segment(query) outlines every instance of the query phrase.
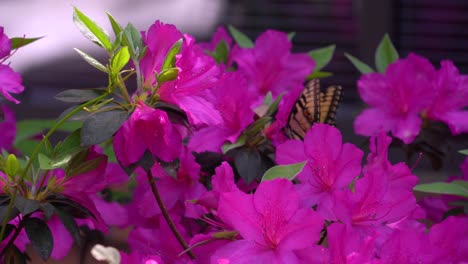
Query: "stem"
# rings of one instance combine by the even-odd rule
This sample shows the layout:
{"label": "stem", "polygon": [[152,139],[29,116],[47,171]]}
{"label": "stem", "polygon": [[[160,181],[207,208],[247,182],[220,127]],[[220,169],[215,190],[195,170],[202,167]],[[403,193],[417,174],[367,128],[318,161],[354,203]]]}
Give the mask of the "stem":
{"label": "stem", "polygon": [[154,196],[163,215],[165,219],[172,231],[178,241],[183,248],[185,253],[186,251],[187,253],[191,259],[195,259],[195,255],[191,251],[188,245],[180,233],[177,229],[174,223],[170,217],[166,207],[165,206],[162,200],[155,183],[151,170],[148,170],[147,174],[149,183],[151,187]]}
{"label": "stem", "polygon": [[7,224],[10,217],[14,202],[15,199],[18,191],[19,190],[15,188],[15,189],[9,203],[5,217],[3,221],[0,233],[0,239],[3,240],[6,229]]}
{"label": "stem", "polygon": [[140,69],[139,62],[138,60],[133,60],[135,67],[137,83],[137,92],[138,96],[142,94],[144,90],[143,91],[142,81],[142,77]]}
{"label": "stem", "polygon": [[18,227],[15,230],[15,232],[11,238],[8,242],[6,246],[4,247],[0,253],[0,260],[6,252],[8,248],[12,245],[24,226],[25,221],[30,217],[28,216],[26,216],[21,219],[19,225],[18,223]]}

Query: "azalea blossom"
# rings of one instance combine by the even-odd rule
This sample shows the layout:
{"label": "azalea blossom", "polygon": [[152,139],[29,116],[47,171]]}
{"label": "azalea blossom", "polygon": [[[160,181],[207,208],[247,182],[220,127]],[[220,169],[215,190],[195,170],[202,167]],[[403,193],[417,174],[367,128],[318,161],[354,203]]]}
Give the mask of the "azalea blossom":
{"label": "azalea blossom", "polygon": [[311,57],[306,54],[291,54],[292,45],[286,33],[273,30],[267,30],[258,37],[253,48],[237,48],[233,50],[232,57],[239,67],[238,70],[247,76],[250,82],[249,88],[249,92],[253,96],[257,98],[258,104],[269,91],[275,98],[283,92],[287,92],[294,87],[302,85],[307,76],[312,73],[315,64]]}
{"label": "azalea blossom", "polygon": [[[22,79],[19,73],[12,70],[8,65],[0,64],[0,93],[9,101],[13,102],[17,104],[20,102],[11,96],[10,93],[16,94],[21,93],[24,89],[22,83]],[[9,38],[5,35],[3,31],[4,31],[3,27],[0,27],[0,60],[10,54],[11,48],[11,42]]]}
{"label": "azalea blossom", "polygon": [[434,82],[434,99],[432,103],[425,112],[428,118],[441,121],[447,124],[451,130],[452,134],[457,135],[464,132],[468,132],[468,111],[462,109],[468,106],[468,75],[461,75],[455,65],[450,61],[446,60],[441,62],[441,67],[436,74]]}
{"label": "azalea blossom", "polygon": [[250,108],[248,91],[246,81],[242,75],[238,73],[225,73],[218,86],[212,90],[212,100],[214,107],[218,110],[221,115],[223,122],[219,124],[205,127],[195,132],[190,140],[189,147],[191,150],[199,152],[206,151],[221,152],[222,145],[226,142],[234,143],[245,128],[254,121],[254,113]]}
{"label": "azalea blossom", "polygon": [[0,60],[10,54],[12,45],[11,42],[11,41],[6,35],[4,32],[4,29],[1,25],[0,27]]}
{"label": "azalea blossom", "polygon": [[139,101],[136,108],[129,119],[125,121],[116,134],[114,140],[114,151],[119,162],[124,166],[128,166],[140,160],[146,150],[148,150],[155,156],[164,161],[171,161],[178,157],[181,147],[181,137],[178,131],[174,128],[165,112],[158,109],[154,109]]}
{"label": "azalea blossom", "polygon": [[359,174],[361,170],[360,164],[363,156],[363,152],[355,146],[349,143],[342,143],[342,138],[339,130],[329,125],[323,124],[314,124],[310,130],[306,134],[303,142],[299,140],[290,140],[278,146],[276,152],[276,159],[279,164],[290,164],[307,161],[305,167],[296,177],[301,183],[296,187],[301,194],[302,201],[309,206],[318,205],[317,210],[327,219],[333,219],[331,212],[327,212],[331,207],[332,196],[338,191],[345,189]]}
{"label": "azalea blossom", "polygon": [[252,196],[238,191],[221,194],[218,209],[218,217],[223,221],[239,232],[241,239],[229,243],[217,250],[211,258],[211,263],[216,264],[225,259],[229,264],[247,263],[300,263],[299,256],[295,254],[295,250],[313,248],[318,240],[320,231],[323,226],[323,218],[310,208],[300,206],[298,195],[295,191],[291,182],[285,179],[278,179],[262,182]]}
{"label": "azalea blossom", "polygon": [[400,139],[406,144],[411,143],[419,133],[421,128],[422,122],[420,115],[435,99],[433,91],[433,84],[436,71],[432,64],[427,59],[411,53],[407,58],[398,60],[389,65],[384,73],[370,73],[362,75],[358,82],[358,90],[362,100],[370,106],[357,117],[354,123],[355,132],[360,135],[371,136],[383,131],[391,131],[394,136]]}
{"label": "azalea blossom", "polygon": [[364,236],[374,232],[383,232],[387,227],[396,228],[400,225],[404,225],[408,221],[413,221],[420,218],[424,218],[424,214],[417,204],[412,190],[417,183],[417,179],[405,164],[401,163],[393,165],[386,160],[388,148],[391,141],[389,137],[383,134],[371,139],[371,153],[368,158],[368,162],[363,170],[364,176],[356,180],[352,189],[346,189],[335,194],[333,203],[334,209],[334,213],[341,222],[359,230]]}

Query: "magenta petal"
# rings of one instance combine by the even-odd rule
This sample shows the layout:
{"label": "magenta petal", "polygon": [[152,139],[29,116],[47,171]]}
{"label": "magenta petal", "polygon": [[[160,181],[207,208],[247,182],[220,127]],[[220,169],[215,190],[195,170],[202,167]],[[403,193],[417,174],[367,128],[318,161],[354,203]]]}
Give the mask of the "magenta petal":
{"label": "magenta petal", "polygon": [[13,71],[10,67],[6,65],[0,64],[0,93],[8,100],[17,104],[20,102],[14,98],[9,94],[11,93],[18,94],[24,90],[24,88],[22,84],[22,79],[19,73]]}
{"label": "magenta petal", "polygon": [[[253,202],[256,210],[264,215],[267,221],[271,221],[271,224],[278,223],[282,223],[276,221],[283,221],[289,219],[298,209],[298,197],[291,182],[285,179],[276,179],[278,180],[265,181],[260,184],[255,193]],[[281,195],[277,195],[279,190],[281,190]]]}
{"label": "magenta petal", "polygon": [[355,119],[354,124],[354,129],[357,134],[367,136],[372,136],[377,134],[383,131],[385,132],[391,129],[394,125],[393,119],[391,119],[383,112],[379,109],[375,108],[370,108],[365,110]]}
{"label": "magenta petal", "polygon": [[252,241],[242,240],[238,240],[230,243],[222,247],[215,252],[211,257],[211,264],[240,264],[263,263],[271,263],[275,264],[284,263],[291,263],[293,264],[298,262],[279,262],[277,257],[275,253],[268,248],[260,245]]}
{"label": "magenta petal", "polygon": [[320,233],[324,225],[324,221],[322,217],[318,213],[314,212],[311,208],[303,208],[296,211],[294,215],[289,219],[287,230],[285,231],[286,235],[281,242],[280,247],[286,251],[293,250],[302,249],[314,246],[318,242],[320,238]]}
{"label": "magenta petal", "polygon": [[299,162],[307,161],[308,158],[306,156],[304,152],[304,144],[302,141],[298,140],[289,140],[285,142],[276,147],[276,162],[281,165],[298,163]]}
{"label": "magenta petal", "polygon": [[340,156],[336,163],[336,167],[337,169],[336,173],[341,176],[335,178],[335,188],[343,188],[348,186],[356,176],[360,174],[361,170],[361,164],[362,158],[364,154],[362,150],[358,148],[354,145],[349,143],[345,143],[342,148]]}
{"label": "magenta petal", "polygon": [[69,232],[58,218],[55,215],[46,222],[52,234],[54,242],[54,245],[51,256],[54,259],[58,260],[62,259],[67,256],[74,242],[72,237]]}
{"label": "magenta petal", "polygon": [[406,144],[413,142],[415,138],[419,133],[421,129],[422,120],[421,119],[418,115],[408,115],[405,119],[401,119],[397,120],[396,125],[392,130],[392,134],[396,137],[400,139]]}
{"label": "magenta petal", "polygon": [[218,208],[218,216],[237,230],[242,237],[249,240],[259,241],[263,241],[262,229],[257,219],[258,215],[253,203],[253,196],[239,192],[221,193]]}
{"label": "magenta petal", "polygon": [[309,130],[304,139],[305,150],[305,154],[309,157],[320,157],[323,159],[336,160],[341,151],[342,143],[342,137],[340,131],[336,128],[330,125],[317,123],[313,125],[310,131]]}
{"label": "magenta petal", "polygon": [[221,153],[221,146],[225,143],[226,139],[226,134],[227,134],[226,130],[220,127],[206,127],[196,131],[190,139],[188,146],[190,150],[198,152],[209,151]]}
{"label": "magenta petal", "polygon": [[11,41],[4,33],[4,28],[0,26],[0,59],[10,54],[12,43],[11,45]]}
{"label": "magenta petal", "polygon": [[196,125],[204,124],[213,125],[217,125],[223,123],[221,115],[214,105],[201,96],[197,96],[182,96],[177,98],[177,102],[180,108],[184,110],[188,115],[190,123]]}
{"label": "magenta petal", "polygon": [[468,111],[452,111],[454,112],[449,112],[444,115],[439,119],[441,120],[448,124],[449,127],[453,135],[457,135],[463,133],[467,133],[468,131]]}
{"label": "magenta petal", "polygon": [[115,154],[118,161],[124,166],[128,166],[138,161],[143,155],[146,149],[144,139],[145,138],[138,134],[139,131],[136,130],[136,124],[135,111],[130,118],[125,122],[117,132],[114,138],[113,145]]}

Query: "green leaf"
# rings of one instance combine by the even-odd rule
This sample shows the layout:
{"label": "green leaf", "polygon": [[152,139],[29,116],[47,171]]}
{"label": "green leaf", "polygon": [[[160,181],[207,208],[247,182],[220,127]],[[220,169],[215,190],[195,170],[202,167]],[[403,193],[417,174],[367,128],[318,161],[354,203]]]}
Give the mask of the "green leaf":
{"label": "green leaf", "polygon": [[[65,172],[67,176],[73,176],[85,173],[90,171],[94,169],[99,166],[99,164],[105,160],[105,156],[98,156],[97,158],[90,160],[86,160],[87,156],[80,152],[73,157],[67,165]],[[76,159],[74,158],[77,157]]]}
{"label": "green leaf", "polygon": [[275,100],[275,101],[270,104],[266,113],[266,116],[271,116],[277,111],[279,104],[284,96],[284,94],[280,94]]}
{"label": "green leaf", "polygon": [[114,19],[112,15],[106,12],[107,15],[112,27],[114,33],[116,37],[123,31],[123,29],[119,23]]}
{"label": "green leaf", "polygon": [[375,55],[375,63],[376,67],[379,72],[385,72],[387,66],[397,60],[399,57],[398,53],[395,48],[388,35],[389,34],[385,34],[378,46]]}
{"label": "green leaf", "polygon": [[47,225],[44,221],[38,218],[29,218],[25,220],[25,230],[28,237],[33,247],[39,254],[41,258],[45,261],[49,258],[52,252],[53,247],[54,243],[51,231]]}
{"label": "green leaf", "polygon": [[[89,101],[101,95],[102,94],[98,91],[93,89],[69,89],[71,90],[66,90],[62,92],[61,92],[55,96],[55,99],[65,102],[74,103],[81,103]],[[75,108],[74,106],[73,109]]]}
{"label": "green leaf", "polygon": [[12,50],[17,49],[21,47],[23,47],[40,39],[44,37],[30,38],[26,38],[16,37],[10,39],[11,41],[12,46],[11,47]]}
{"label": "green leaf", "polygon": [[123,67],[128,63],[130,59],[130,55],[129,50],[127,46],[124,46],[112,57],[111,62],[111,67],[113,74],[118,74]]}
{"label": "green leaf", "polygon": [[336,45],[330,45],[325,47],[313,50],[308,52],[308,55],[314,60],[316,64],[314,70],[314,72],[318,72],[328,64],[332,58],[335,50]]}
{"label": "green leaf", "polygon": [[180,53],[183,41],[183,39],[179,39],[179,40],[175,42],[167,53],[161,68],[161,72],[167,69],[174,68],[175,68],[176,56],[176,55]]}
{"label": "green leaf", "polygon": [[347,53],[345,53],[346,58],[348,58],[353,65],[361,72],[361,74],[371,73],[375,71],[370,67],[370,66],[353,56]]}
{"label": "green leaf", "polygon": [[4,169],[6,174],[9,176],[14,177],[19,172],[20,166],[20,165],[15,155],[13,154],[9,154],[6,160]]}
{"label": "green leaf", "polygon": [[84,35],[91,40],[108,51],[112,51],[112,44],[109,37],[105,31],[93,21],[79,10],[75,6],[73,16],[73,20],[75,24],[82,33]]}
{"label": "green leaf", "polygon": [[289,41],[292,41],[296,34],[296,32],[290,32],[290,34],[289,32],[287,36]]}
{"label": "green leaf", "polygon": [[105,66],[95,59],[86,53],[76,48],[73,49],[89,64],[99,70],[106,73],[108,72],[108,70]]}
{"label": "green leaf", "polygon": [[272,180],[280,178],[284,178],[289,180],[293,180],[303,169],[307,161],[297,163],[288,165],[281,165],[275,166],[266,171],[262,178],[262,182],[264,180]]}
{"label": "green leaf", "polygon": [[415,186],[413,190],[422,192],[431,193],[442,194],[457,195],[463,197],[468,198],[468,189],[467,182],[463,181],[454,181],[449,183],[445,182],[439,182],[424,184],[422,184]]}
{"label": "green leaf", "polygon": [[468,149],[463,150],[457,151],[460,153],[464,155],[468,155]]}
{"label": "green leaf", "polygon": [[210,55],[215,59],[216,63],[220,64],[222,63],[227,65],[229,53],[229,48],[227,44],[224,40],[221,40],[217,45],[215,48],[214,52]]}
{"label": "green leaf", "polygon": [[229,31],[232,36],[237,44],[238,45],[243,48],[250,48],[254,47],[254,44],[250,38],[240,31],[233,26],[229,24],[228,29]]}
{"label": "green leaf", "polygon": [[141,34],[131,23],[129,23],[124,30],[123,38],[122,43],[124,45],[128,45],[130,49],[130,55],[133,60],[138,60],[143,56],[144,50],[143,42]]}
{"label": "green leaf", "polygon": [[[37,135],[41,133],[45,130],[52,128],[56,124],[56,120],[44,119],[40,120],[38,119],[36,120],[25,120],[17,122],[17,132],[14,145],[18,143],[31,137]],[[81,126],[81,122],[67,122],[59,127],[58,131],[71,132],[75,131],[77,129]]]}
{"label": "green leaf", "polygon": [[28,199],[24,197],[21,195],[17,195],[14,201],[15,206],[23,216],[24,216],[28,215],[40,209],[40,202],[36,200]]}
{"label": "green leaf", "polygon": [[314,79],[320,78],[324,78],[329,77],[333,75],[331,72],[317,71],[319,72],[314,72],[306,77],[307,82],[308,81]]}
{"label": "green leaf", "polygon": [[73,156],[84,149],[80,144],[80,128],[67,137],[61,144],[57,144],[53,158],[51,160],[52,164],[55,166],[61,167],[66,164],[71,160]]}
{"label": "green leaf", "polygon": [[174,80],[177,78],[179,71],[179,69],[177,68],[168,68],[170,69],[163,70],[157,77],[157,82],[160,84],[165,82]]}
{"label": "green leaf", "polygon": [[248,147],[243,147],[239,148],[233,149],[225,154],[230,157],[234,160],[235,169],[238,173],[241,178],[248,184],[257,179],[261,179],[261,177],[268,169],[274,165],[270,159],[256,148]]}
{"label": "green leaf", "polygon": [[46,170],[50,170],[58,168],[66,164],[69,160],[70,159],[66,160],[67,159],[56,161],[46,155],[42,153],[39,153],[38,156],[39,165],[41,169]]}
{"label": "green leaf", "polygon": [[114,134],[127,119],[129,115],[128,112],[121,110],[109,110],[111,111],[99,112],[95,113],[86,118],[83,124],[81,131],[81,146],[85,147],[101,143],[113,136]]}
{"label": "green leaf", "polygon": [[231,143],[225,143],[222,147],[222,153],[224,154],[231,150],[242,146],[245,145],[247,139],[245,134],[241,134],[236,141],[237,142]]}

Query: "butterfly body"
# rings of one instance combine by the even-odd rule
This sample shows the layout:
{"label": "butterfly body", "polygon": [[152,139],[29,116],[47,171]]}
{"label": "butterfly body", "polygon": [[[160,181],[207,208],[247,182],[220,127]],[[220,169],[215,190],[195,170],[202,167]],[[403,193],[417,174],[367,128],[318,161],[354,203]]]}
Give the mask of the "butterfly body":
{"label": "butterfly body", "polygon": [[299,97],[291,110],[285,130],[287,136],[292,139],[303,139],[305,135],[314,123],[322,123],[334,125],[339,102],[340,102],[343,96],[343,90],[341,86],[333,85],[326,88],[325,92],[321,92],[319,79],[313,79],[307,83],[302,93]]}

